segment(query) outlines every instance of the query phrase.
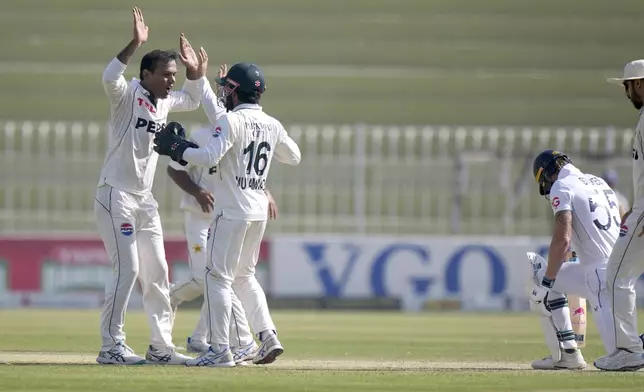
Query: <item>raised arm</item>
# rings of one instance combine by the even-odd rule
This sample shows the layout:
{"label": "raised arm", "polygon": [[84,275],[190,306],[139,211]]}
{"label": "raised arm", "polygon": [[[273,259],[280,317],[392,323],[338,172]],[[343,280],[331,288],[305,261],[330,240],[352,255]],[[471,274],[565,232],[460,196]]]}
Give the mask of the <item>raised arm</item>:
{"label": "raised arm", "polygon": [[207,81],[205,77],[207,68],[207,54],[202,47],[198,56],[183,33],[180,36],[180,51],[179,55],[182,62],[186,68],[186,81],[180,91],[172,92],[170,95],[172,100],[170,104],[170,111],[189,111],[196,110],[200,105],[202,97],[205,93],[205,84]]}
{"label": "raised arm", "polygon": [[123,75],[127,66],[136,50],[146,42],[148,37],[148,28],[145,24],[141,10],[137,7],[133,7],[133,39],[108,65],[104,71],[102,77],[104,88],[112,104],[118,104],[123,97],[127,89],[127,83]]}
{"label": "raised arm", "polygon": [[[205,112],[211,124],[214,124],[222,115],[226,113],[226,109],[219,104],[219,100],[218,95],[212,88],[210,84],[207,79],[205,79],[203,92],[202,99],[202,104]],[[223,78],[227,72],[227,64],[222,64],[219,69],[218,76],[219,78]],[[207,54],[206,57],[207,60]]]}

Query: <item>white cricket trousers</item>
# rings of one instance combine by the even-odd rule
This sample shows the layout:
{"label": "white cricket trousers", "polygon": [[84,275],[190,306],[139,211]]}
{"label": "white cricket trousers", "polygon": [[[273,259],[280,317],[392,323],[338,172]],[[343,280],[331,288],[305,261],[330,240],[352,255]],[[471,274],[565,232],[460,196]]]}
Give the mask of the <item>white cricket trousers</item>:
{"label": "white cricket trousers", "polygon": [[[184,230],[189,253],[189,263],[191,275],[189,280],[175,284],[170,293],[172,301],[176,304],[193,300],[205,294],[204,282],[206,271],[206,254],[208,233],[213,220],[211,216],[191,211],[184,211]],[[240,301],[234,293],[232,293],[232,319],[230,325],[230,347],[244,346],[252,343],[253,337],[244,310]],[[208,342],[208,328],[209,316],[207,303],[205,296],[199,319],[191,338],[197,341]]]}
{"label": "white cricket trousers", "polygon": [[210,345],[228,345],[232,306],[231,300],[233,291],[241,301],[252,330],[257,335],[264,331],[275,330],[275,326],[270,316],[265,294],[255,276],[255,268],[258,260],[260,248],[266,225],[266,221],[255,221],[233,220],[227,219],[220,213],[216,217],[212,225],[208,242],[208,252],[206,282],[206,299],[209,315]]}
{"label": "white cricket trousers", "polygon": [[[578,263],[573,263],[565,262],[557,275],[552,291],[563,294],[570,295],[574,295],[588,300],[589,306],[593,313],[593,318],[607,353],[612,353],[615,349],[615,345],[614,332],[612,318],[612,311],[606,283],[606,265],[601,263],[594,265],[585,265]],[[545,273],[547,266],[547,261],[540,257],[540,267],[535,273],[535,281],[540,283]]]}
{"label": "white cricket trousers", "polygon": [[113,265],[113,273],[105,284],[105,299],[101,317],[102,351],[108,350],[120,341],[124,341],[126,336],[123,330],[126,309],[137,277],[141,285],[143,306],[146,313],[151,331],[151,344],[160,349],[172,347],[172,311],[170,303],[168,269],[163,241],[162,229],[158,211],[158,205],[152,194],[142,196],[133,194],[108,186],[102,186],[97,189],[94,208],[98,231]]}
{"label": "white cricket trousers", "polygon": [[644,225],[644,208],[635,209],[627,219],[620,235],[613,249],[608,263],[607,274],[607,289],[611,305],[613,309],[613,319],[615,334],[616,346],[637,353],[644,352],[638,333],[635,284],[644,270],[644,236],[638,237]]}

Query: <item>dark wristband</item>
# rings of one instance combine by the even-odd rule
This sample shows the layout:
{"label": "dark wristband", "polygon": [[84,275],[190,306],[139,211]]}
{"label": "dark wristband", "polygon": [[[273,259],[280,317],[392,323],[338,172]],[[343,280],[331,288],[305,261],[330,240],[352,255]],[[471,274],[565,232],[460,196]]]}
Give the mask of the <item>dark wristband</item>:
{"label": "dark wristband", "polygon": [[555,280],[556,279],[550,279],[545,276],[544,276],[541,283],[542,286],[548,288],[552,288],[554,284]]}

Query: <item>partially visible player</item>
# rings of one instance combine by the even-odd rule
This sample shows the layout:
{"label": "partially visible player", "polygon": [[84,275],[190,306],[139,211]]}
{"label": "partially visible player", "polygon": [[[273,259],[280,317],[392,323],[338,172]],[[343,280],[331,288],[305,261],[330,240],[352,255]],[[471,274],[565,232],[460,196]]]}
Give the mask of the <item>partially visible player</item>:
{"label": "partially visible player", "polygon": [[[196,53],[182,34],[180,41],[180,55],[173,51],[153,50],[142,57],[139,78],[127,82],[123,75],[134,53],[147,41],[148,33],[141,10],[134,6],[133,39],[108,65],[101,78],[110,103],[109,145],[97,189],[94,208],[98,231],[113,264],[113,274],[106,283],[104,305],[101,316],[102,346],[96,361],[102,364],[138,364],[146,361],[125,344],[126,337],[123,330],[126,309],[137,277],[141,285],[143,304],[151,331],[151,340],[146,355],[147,362],[166,364],[183,364],[189,357],[176,352],[172,339],[172,312],[169,294],[168,268],[164,249],[162,227],[158,212],[158,205],[151,191],[159,154],[153,150],[153,136],[165,126],[169,112],[195,110],[199,107],[205,71],[200,65]],[[181,59],[186,68],[186,81],[181,91],[173,91],[177,69],[176,59]]]}
{"label": "partially visible player", "polygon": [[[173,285],[170,293],[172,305],[175,311],[181,303],[193,300],[204,294],[204,280],[206,272],[206,248],[209,228],[214,218],[215,193],[214,182],[208,176],[218,175],[216,171],[199,166],[189,165],[184,166],[170,160],[167,171],[169,176],[184,192],[180,206],[184,213],[184,230],[188,246],[191,275],[190,280]],[[230,346],[236,364],[252,359],[258,347],[251,332],[243,307],[236,295],[232,292],[232,314],[230,326]],[[204,301],[198,322],[191,336],[187,338],[187,352],[204,353],[208,351],[208,323],[209,319],[207,302]],[[210,122],[214,124],[227,111],[220,103],[207,80],[202,103]],[[190,140],[200,146],[206,145],[213,136],[210,128],[201,128],[191,135]],[[269,201],[269,219],[275,219],[277,209],[271,194],[266,190]],[[218,77],[223,78],[227,72],[227,66],[221,65]],[[202,62],[207,62],[206,56]],[[202,57],[206,54],[200,53]]]}
{"label": "partially visible player", "polygon": [[[554,230],[548,254],[548,261],[534,253],[528,253],[533,275],[530,303],[531,309],[539,314],[546,342],[551,354],[543,359],[531,362],[534,369],[583,369],[586,364],[575,340],[568,305],[567,295],[574,295],[588,300],[602,341],[607,352],[614,352],[615,346],[612,316],[605,287],[606,264],[620,231],[617,201],[614,191],[601,178],[582,173],[565,154],[555,150],[545,150],[537,156],[533,165],[533,173],[539,185],[540,194],[549,200],[555,216]],[[564,263],[570,248],[574,249],[579,259],[579,263]]]}
{"label": "partially visible player", "polygon": [[618,202],[620,213],[620,217],[623,217],[630,208],[630,204],[628,198],[616,189],[618,182],[618,175],[616,171],[611,169],[612,170],[606,170],[601,176],[606,182],[615,192]]}
{"label": "partially visible player", "polygon": [[609,82],[622,85],[628,98],[640,114],[632,142],[633,174],[633,187],[634,191],[632,208],[623,216],[620,235],[609,261],[607,275],[607,289],[613,310],[616,345],[616,350],[608,355],[598,359],[593,363],[597,368],[608,371],[624,371],[644,368],[644,349],[637,331],[637,316],[635,284],[644,271],[644,114],[644,60],[637,60],[626,64],[622,78],[610,78]]}
{"label": "partially visible player", "polygon": [[217,80],[224,88],[224,102],[228,112],[209,128],[212,135],[207,145],[194,149],[194,144],[177,135],[176,130],[181,128],[180,124],[174,123],[155,137],[156,150],[163,155],[168,155],[176,162],[187,162],[217,171],[217,175],[212,176],[216,190],[215,219],[211,227],[208,248],[209,253],[206,280],[206,300],[209,306],[210,322],[210,347],[208,352],[200,357],[186,362],[186,366],[212,366],[219,367],[236,366],[229,347],[229,327],[232,308],[231,299],[231,288],[237,295],[245,308],[252,329],[257,335],[261,343],[252,363],[259,364],[271,363],[284,351],[277,337],[276,328],[270,315],[264,292],[255,277],[255,269],[266,224],[268,211],[268,199],[264,190],[273,157],[282,162],[293,165],[299,164],[301,158],[299,147],[289,136],[280,122],[263,112],[259,102],[265,90],[264,74],[255,64],[240,63],[233,66],[224,78]]}

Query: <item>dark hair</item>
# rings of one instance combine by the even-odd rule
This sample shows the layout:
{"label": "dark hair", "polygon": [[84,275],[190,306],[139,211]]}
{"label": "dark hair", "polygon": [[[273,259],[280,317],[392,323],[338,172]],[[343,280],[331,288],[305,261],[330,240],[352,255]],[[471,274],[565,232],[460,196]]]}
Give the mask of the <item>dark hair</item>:
{"label": "dark hair", "polygon": [[240,103],[254,104],[258,104],[261,98],[261,94],[258,92],[253,92],[237,91],[237,96]]}
{"label": "dark hair", "polygon": [[147,70],[153,73],[155,70],[158,64],[167,64],[171,61],[177,61],[178,55],[176,51],[172,50],[161,50],[157,49],[152,51],[145,54],[141,60],[140,67],[140,72],[139,76],[140,80],[143,80],[143,71]]}

